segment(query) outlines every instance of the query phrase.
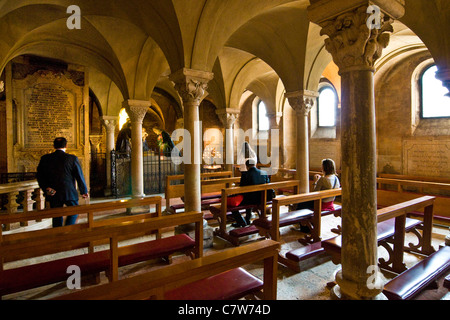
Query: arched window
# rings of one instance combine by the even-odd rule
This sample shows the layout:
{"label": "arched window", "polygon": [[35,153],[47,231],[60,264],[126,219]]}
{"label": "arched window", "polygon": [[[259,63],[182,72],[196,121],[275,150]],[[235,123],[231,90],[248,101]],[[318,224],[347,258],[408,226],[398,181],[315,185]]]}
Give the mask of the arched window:
{"label": "arched window", "polygon": [[318,127],[334,127],[336,124],[336,112],[338,101],[337,95],[335,89],[331,86],[327,85],[322,87],[319,91],[318,104],[317,108],[318,112]]}
{"label": "arched window", "polygon": [[261,100],[258,104],[258,108],[257,113],[258,113],[257,117],[258,121],[258,131],[268,131],[270,127],[269,123],[269,119],[267,116],[267,112],[266,107],[263,101]]}
{"label": "arched window", "polygon": [[432,65],[425,70],[420,78],[421,116],[423,118],[445,118],[450,117],[450,97],[445,95],[448,94],[448,90],[443,86],[440,80],[436,79],[435,75],[438,70],[436,65]]}

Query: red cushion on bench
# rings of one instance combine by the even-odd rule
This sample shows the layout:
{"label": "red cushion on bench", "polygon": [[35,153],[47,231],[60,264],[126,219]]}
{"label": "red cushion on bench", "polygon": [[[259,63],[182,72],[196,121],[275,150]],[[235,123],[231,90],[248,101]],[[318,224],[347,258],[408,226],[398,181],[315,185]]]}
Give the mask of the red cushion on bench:
{"label": "red cushion on bench", "polygon": [[[377,224],[377,240],[382,241],[393,236],[395,232],[395,218],[394,218],[381,222]],[[327,240],[322,241],[322,245],[327,251],[336,252],[340,252],[341,246],[342,236],[338,236]],[[418,220],[414,219],[407,218],[405,225],[405,230],[408,231],[421,224],[422,222]]]}
{"label": "red cushion on bench", "polygon": [[446,246],[426,258],[388,282],[385,286],[383,292],[389,300],[405,300],[410,299],[413,297],[429,284],[450,269],[450,246]]}
{"label": "red cushion on bench", "polygon": [[53,283],[67,280],[70,274],[67,274],[67,268],[71,265],[76,265],[80,267],[82,275],[86,274],[90,274],[106,270],[109,266],[109,251],[101,251],[93,253],[80,255],[26,266],[11,269],[7,269],[1,272],[0,283],[0,295],[17,292]]}
{"label": "red cushion on bench", "polygon": [[249,225],[251,226],[248,226],[240,228],[236,228],[230,231],[229,234],[230,236],[240,238],[238,237],[242,237],[258,233],[258,229],[253,225]]}
{"label": "red cushion on bench", "polygon": [[165,300],[237,300],[251,293],[259,292],[263,287],[263,282],[258,278],[241,268],[237,268],[188,284],[165,293]]}
{"label": "red cushion on bench", "polygon": [[316,242],[309,245],[292,250],[286,253],[286,258],[293,261],[298,262],[299,262],[305,259],[310,258],[319,254],[325,251],[321,244],[321,242]]}
{"label": "red cushion on bench", "polygon": [[[309,219],[313,216],[314,211],[307,209],[303,209],[299,210],[282,213],[280,215],[280,220],[279,227],[282,227],[295,224],[301,222],[302,220]],[[272,216],[268,216],[270,217],[257,219],[253,221],[253,224],[261,228],[266,229],[271,229],[272,221]]]}
{"label": "red cushion on bench", "polygon": [[[395,231],[395,218],[394,218],[381,222],[377,224],[378,229],[377,232],[378,233],[377,238],[378,241],[382,241],[394,235]],[[406,232],[410,231],[410,230],[419,225],[423,222],[421,221],[416,219],[406,218],[405,227]]]}
{"label": "red cushion on bench", "polygon": [[192,238],[185,234],[180,234],[165,238],[143,242],[122,247],[119,247],[119,266],[131,264],[151,259],[167,256],[176,252],[182,252],[193,249],[195,246],[195,242]]}

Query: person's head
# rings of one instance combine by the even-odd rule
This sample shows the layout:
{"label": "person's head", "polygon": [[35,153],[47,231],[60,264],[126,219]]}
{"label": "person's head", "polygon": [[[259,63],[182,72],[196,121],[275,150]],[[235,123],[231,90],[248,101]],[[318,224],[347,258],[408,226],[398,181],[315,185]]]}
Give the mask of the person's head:
{"label": "person's head", "polygon": [[161,129],[157,127],[156,127],[152,129],[155,134],[160,135],[162,133],[162,129]]}
{"label": "person's head", "polygon": [[331,159],[325,159],[323,160],[322,161],[322,168],[325,175],[329,175],[336,174],[336,170],[334,161]]}
{"label": "person's head", "polygon": [[62,137],[55,138],[53,145],[55,149],[65,149],[67,146],[67,142],[66,138]]}
{"label": "person's head", "polygon": [[245,164],[246,164],[247,169],[249,169],[256,166],[255,160],[253,159],[248,159]]}

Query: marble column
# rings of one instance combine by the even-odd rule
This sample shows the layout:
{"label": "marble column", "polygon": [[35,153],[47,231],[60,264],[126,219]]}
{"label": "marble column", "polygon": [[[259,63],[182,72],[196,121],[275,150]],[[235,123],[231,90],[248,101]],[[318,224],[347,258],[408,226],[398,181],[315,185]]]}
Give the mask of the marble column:
{"label": "marble column", "polygon": [[[191,159],[184,164],[185,206],[185,212],[195,211],[201,213],[201,182],[200,178],[202,159],[202,135],[199,116],[199,105],[207,93],[206,90],[208,82],[213,79],[213,74],[208,72],[194,70],[183,68],[169,76],[169,79],[175,83],[175,88],[179,94],[182,100],[184,108],[184,128],[191,136],[190,146],[184,146],[184,150],[190,147]],[[204,249],[213,246],[213,229],[207,225],[206,219],[204,220],[203,231]],[[192,233],[194,229],[193,225],[179,226],[176,230],[177,233]]]}
{"label": "marble column", "polygon": [[106,197],[107,196],[111,195],[111,152],[115,147],[115,130],[118,123],[118,116],[102,116],[102,123],[106,130],[106,172],[107,184],[106,188],[104,192]]}
{"label": "marble column", "polygon": [[143,153],[142,128],[143,120],[148,110],[151,105],[151,101],[131,100],[127,100],[123,102],[123,106],[126,110],[131,120],[131,141],[132,145],[131,164],[131,170],[132,174],[131,178],[132,188],[132,198],[139,198],[145,196],[144,191],[143,166]]}
{"label": "marble column", "polygon": [[239,115],[239,109],[224,108],[226,109],[220,109],[216,111],[216,113],[221,121],[225,127],[226,133],[226,137],[224,142],[225,144],[225,170],[233,172],[234,158],[234,125]]}
{"label": "marble column", "polygon": [[296,177],[299,181],[300,185],[299,193],[309,193],[309,135],[308,116],[315,102],[318,95],[316,92],[302,90],[302,91],[286,93],[285,96],[288,100],[290,105],[296,113],[297,131],[297,140]]}
{"label": "marble column", "polygon": [[[336,281],[338,285],[333,288],[333,296],[337,298],[364,300],[381,299],[385,298],[382,292],[383,287],[378,272],[372,272],[378,263],[377,242],[376,156],[376,137],[374,83],[374,63],[381,55],[382,50],[387,46],[390,38],[389,32],[393,31],[391,17],[399,18],[404,12],[404,6],[397,0],[380,0],[374,1],[352,0],[331,3],[325,0],[313,0],[308,10],[310,20],[322,27],[321,34],[330,37],[325,40],[326,50],[331,53],[333,60],[339,68],[339,73],[342,79],[341,128],[342,178],[342,235],[341,268],[336,274]],[[380,6],[380,28],[369,28],[367,22],[370,17],[368,7],[373,4]]]}

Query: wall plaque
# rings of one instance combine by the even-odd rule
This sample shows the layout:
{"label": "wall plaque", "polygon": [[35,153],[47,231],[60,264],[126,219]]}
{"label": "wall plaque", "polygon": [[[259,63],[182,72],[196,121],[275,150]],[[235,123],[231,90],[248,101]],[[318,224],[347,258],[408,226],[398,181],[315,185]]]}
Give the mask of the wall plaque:
{"label": "wall plaque", "polygon": [[62,86],[54,83],[41,83],[33,86],[25,91],[25,105],[24,122],[25,126],[24,145],[25,148],[44,148],[49,146],[55,137],[66,137],[68,141],[68,148],[75,148],[75,135],[76,129],[75,124],[77,120],[77,114],[75,106],[75,97],[73,93]]}
{"label": "wall plaque", "polygon": [[450,177],[450,140],[434,139],[409,139],[403,141],[403,174],[410,175],[436,177]]}

